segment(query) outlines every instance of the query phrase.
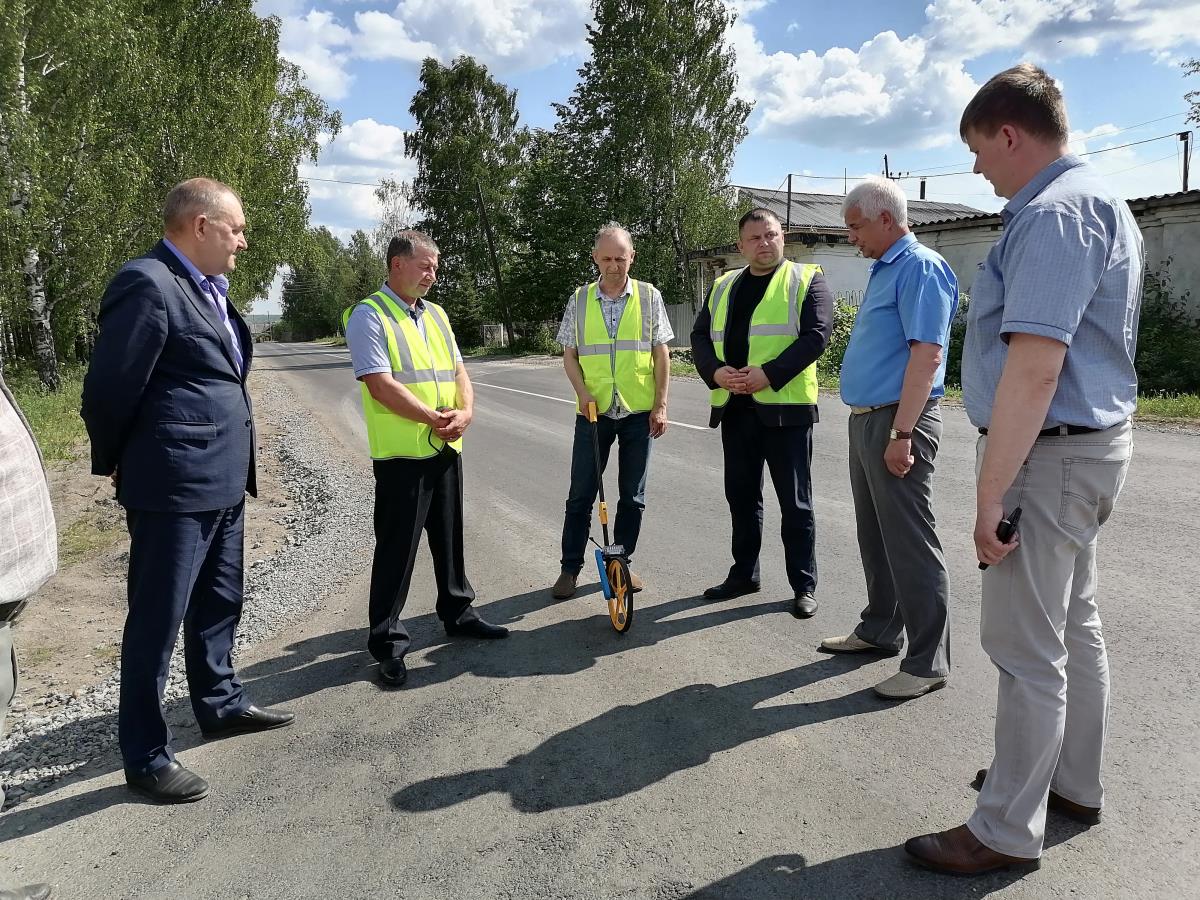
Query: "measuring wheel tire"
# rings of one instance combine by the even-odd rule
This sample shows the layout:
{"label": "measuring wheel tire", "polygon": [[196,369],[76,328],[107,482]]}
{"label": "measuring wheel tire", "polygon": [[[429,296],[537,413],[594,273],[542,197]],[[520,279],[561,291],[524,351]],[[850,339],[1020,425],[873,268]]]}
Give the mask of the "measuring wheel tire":
{"label": "measuring wheel tire", "polygon": [[631,627],[633,619],[633,591],[628,564],[622,558],[612,558],[606,562],[606,574],[610,583],[612,596],[608,600],[610,616],[613,626],[619,633],[624,633]]}

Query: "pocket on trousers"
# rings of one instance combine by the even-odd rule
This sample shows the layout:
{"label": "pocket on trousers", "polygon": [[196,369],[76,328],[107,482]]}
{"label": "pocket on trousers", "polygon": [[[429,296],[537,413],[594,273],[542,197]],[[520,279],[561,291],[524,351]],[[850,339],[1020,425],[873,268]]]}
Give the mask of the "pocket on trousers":
{"label": "pocket on trousers", "polygon": [[1096,529],[1106,521],[1111,512],[1128,463],[1128,459],[1104,460],[1085,458],[1067,458],[1062,460],[1063,472],[1063,484],[1059,523],[1063,527],[1077,534],[1085,534]]}

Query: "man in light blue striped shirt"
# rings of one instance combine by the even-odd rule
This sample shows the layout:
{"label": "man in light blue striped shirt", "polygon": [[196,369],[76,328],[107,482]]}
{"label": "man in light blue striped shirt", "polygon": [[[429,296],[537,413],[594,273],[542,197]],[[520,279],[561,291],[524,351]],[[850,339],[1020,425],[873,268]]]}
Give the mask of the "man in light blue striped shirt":
{"label": "man in light blue striped shirt", "polygon": [[[1104,793],[1100,778],[1109,694],[1108,664],[1096,601],[1096,548],[1099,529],[1111,513],[1128,469],[1132,448],[1130,417],[1136,404],[1135,350],[1143,271],[1142,238],[1127,204],[1112,194],[1091,167],[1068,151],[1068,116],[1055,80],[1037,67],[1022,63],[985,83],[963,113],[959,132],[976,158],[975,167],[1008,202],[1002,213],[1005,229],[974,281],[963,360],[964,401],[972,423],[978,427],[976,549],[983,573],[980,639],[1000,674],[992,766],[977,773],[978,806],[965,826],[908,840],[904,848],[920,863],[940,871],[973,874],[1004,868],[1031,869],[1039,866],[1048,810],[1088,825],[1099,824]],[[1018,534],[1004,541],[996,531],[1020,509]]]}

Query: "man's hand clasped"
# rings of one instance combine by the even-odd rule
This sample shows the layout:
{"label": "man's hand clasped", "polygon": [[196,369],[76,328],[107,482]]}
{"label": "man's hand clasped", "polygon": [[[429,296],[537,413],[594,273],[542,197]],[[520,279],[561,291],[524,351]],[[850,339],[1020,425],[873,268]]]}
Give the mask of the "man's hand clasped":
{"label": "man's hand clasped", "polygon": [[431,420],[434,432],[441,440],[452,442],[460,439],[472,420],[472,416],[468,411],[456,409],[450,409],[432,413],[435,418]]}
{"label": "man's hand clasped", "polygon": [[714,373],[714,379],[718,385],[734,394],[751,394],[756,393],[769,387],[770,383],[762,369],[756,366],[749,366],[738,369],[728,366],[723,366]]}

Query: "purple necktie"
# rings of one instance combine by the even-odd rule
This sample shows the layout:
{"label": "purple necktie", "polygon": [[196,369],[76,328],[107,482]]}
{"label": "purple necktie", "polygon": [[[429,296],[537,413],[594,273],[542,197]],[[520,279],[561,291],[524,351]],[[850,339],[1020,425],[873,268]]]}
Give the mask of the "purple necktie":
{"label": "purple necktie", "polygon": [[235,327],[228,315],[227,306],[228,280],[223,276],[215,276],[205,279],[203,283],[207,288],[209,294],[213,300],[220,318],[230,335],[239,375],[243,366],[243,357]]}

